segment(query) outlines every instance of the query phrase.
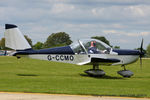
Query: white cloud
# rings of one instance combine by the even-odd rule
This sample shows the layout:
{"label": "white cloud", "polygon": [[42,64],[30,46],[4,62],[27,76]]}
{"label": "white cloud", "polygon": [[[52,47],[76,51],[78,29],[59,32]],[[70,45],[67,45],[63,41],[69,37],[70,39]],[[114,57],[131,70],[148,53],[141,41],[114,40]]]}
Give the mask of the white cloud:
{"label": "white cloud", "polygon": [[149,5],[131,5],[127,6],[129,5],[124,6],[120,5],[116,5],[118,6],[113,6],[101,7],[97,7],[92,9],[91,11],[94,16],[97,17],[104,19],[119,20],[138,20],[140,18],[148,18],[150,15],[150,11],[149,13],[150,7]]}
{"label": "white cloud", "polygon": [[147,36],[150,35],[150,32],[141,32],[142,37],[143,36]]}
{"label": "white cloud", "polygon": [[142,32],[138,33],[127,33],[128,36],[138,37],[139,36],[146,36],[150,35],[150,32]]}
{"label": "white cloud", "polygon": [[119,35],[123,35],[133,37],[143,36],[147,36],[150,35],[150,32],[143,32],[145,31],[141,32],[137,33],[139,32],[128,32],[124,31],[110,30],[103,30],[102,32],[106,34],[112,34]]}
{"label": "white cloud", "polygon": [[104,30],[102,31],[106,34],[112,33],[110,34],[120,34],[115,30]]}
{"label": "white cloud", "polygon": [[0,7],[0,18],[1,22],[3,20],[8,20],[13,16],[16,14],[17,10],[15,7]]}
{"label": "white cloud", "polygon": [[129,43],[132,42],[126,39],[119,39],[118,42],[125,43]]}
{"label": "white cloud", "polygon": [[69,12],[73,10],[74,9],[76,8],[72,5],[65,4],[61,3],[62,4],[54,4],[51,10],[52,13],[57,14]]}
{"label": "white cloud", "polygon": [[[14,1],[6,0],[2,0],[0,4],[0,22],[1,20],[0,26],[2,27],[6,23],[12,23],[16,24],[21,27],[22,30],[23,28],[23,33],[26,33],[30,35],[34,42],[41,40],[42,38],[46,39],[49,34],[55,32],[53,33],[60,31],[64,31],[68,33],[75,39],[82,37],[87,37],[98,35],[103,35],[109,37],[110,40],[115,40],[114,45],[121,37],[123,41],[124,40],[133,40],[135,38],[143,36],[146,40],[147,45],[149,42],[150,28],[150,1],[146,0],[90,0],[85,1],[79,0],[74,0],[76,1],[70,0],[36,0],[36,2],[33,0],[29,1],[25,0],[12,0]],[[125,41],[120,42],[123,43],[125,43]],[[2,29],[0,32],[2,33]]]}
{"label": "white cloud", "polygon": [[139,16],[137,17],[141,16],[141,17],[145,16],[145,14],[143,10],[143,6],[130,6],[126,8],[123,9],[127,12],[128,12],[133,16]]}

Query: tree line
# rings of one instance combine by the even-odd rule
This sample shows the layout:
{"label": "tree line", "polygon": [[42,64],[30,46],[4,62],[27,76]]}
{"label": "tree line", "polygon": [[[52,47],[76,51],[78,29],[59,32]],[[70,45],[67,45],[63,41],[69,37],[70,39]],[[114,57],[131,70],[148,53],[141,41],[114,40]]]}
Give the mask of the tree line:
{"label": "tree line", "polygon": [[[56,33],[53,33],[50,35],[48,37],[44,43],[43,43],[39,41],[38,42],[34,44],[32,43],[32,39],[30,38],[26,35],[24,35],[25,38],[33,49],[39,49],[50,48],[63,46],[70,45],[73,41],[72,42],[70,35],[65,32],[60,32]],[[103,36],[94,36],[90,38],[95,39],[96,39],[100,40],[104,42],[110,46],[111,46],[109,41]],[[5,47],[5,38],[2,38],[0,41],[0,50],[5,50],[10,48]],[[120,48],[119,46],[115,46],[116,48]]]}
{"label": "tree line", "polygon": [[[70,45],[73,41],[72,42],[70,35],[65,32],[56,32],[58,33],[53,33],[50,35],[48,37],[44,43],[43,43],[39,41],[35,44],[33,46],[32,39],[30,38],[26,35],[24,35],[24,36],[33,49],[39,49],[50,48],[63,46]],[[114,48],[118,49],[121,47],[119,46],[112,46],[109,41],[110,40],[108,40],[103,36],[94,36],[90,38],[95,39],[97,39],[104,42],[105,43],[110,46]],[[0,43],[0,50],[7,50],[10,48],[5,47],[5,38],[1,38]],[[147,57],[150,57],[150,44],[149,44],[146,49],[146,50],[143,51],[147,54]],[[139,50],[139,48],[135,48],[138,50]]]}

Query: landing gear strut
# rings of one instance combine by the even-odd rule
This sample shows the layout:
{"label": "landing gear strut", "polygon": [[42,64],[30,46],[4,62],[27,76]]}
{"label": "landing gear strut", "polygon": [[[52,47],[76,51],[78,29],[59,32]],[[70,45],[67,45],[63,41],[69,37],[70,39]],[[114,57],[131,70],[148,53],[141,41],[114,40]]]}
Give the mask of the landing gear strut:
{"label": "landing gear strut", "polygon": [[133,76],[133,72],[129,71],[131,70],[126,70],[125,65],[120,66],[124,68],[124,70],[121,70],[117,72],[119,74],[124,77],[131,78],[129,77]]}
{"label": "landing gear strut", "polygon": [[106,75],[105,74],[105,72],[103,70],[99,69],[99,65],[97,64],[93,64],[93,69],[89,69],[84,71],[86,73],[90,76],[98,77]]}

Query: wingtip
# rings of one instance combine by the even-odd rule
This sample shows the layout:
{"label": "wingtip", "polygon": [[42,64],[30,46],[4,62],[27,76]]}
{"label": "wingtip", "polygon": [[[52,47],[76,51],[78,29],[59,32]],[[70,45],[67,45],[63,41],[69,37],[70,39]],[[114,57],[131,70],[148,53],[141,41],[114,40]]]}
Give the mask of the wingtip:
{"label": "wingtip", "polygon": [[17,26],[13,24],[5,24],[5,29],[8,29],[17,28]]}

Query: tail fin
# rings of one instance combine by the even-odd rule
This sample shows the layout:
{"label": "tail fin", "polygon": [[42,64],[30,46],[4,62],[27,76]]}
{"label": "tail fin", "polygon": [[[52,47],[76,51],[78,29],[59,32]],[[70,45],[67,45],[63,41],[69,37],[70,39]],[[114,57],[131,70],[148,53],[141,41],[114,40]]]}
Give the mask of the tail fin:
{"label": "tail fin", "polygon": [[4,32],[5,36],[5,46],[12,49],[17,50],[21,50],[30,49],[31,47],[23,35],[17,27],[16,25],[9,24],[5,24],[5,34]]}

